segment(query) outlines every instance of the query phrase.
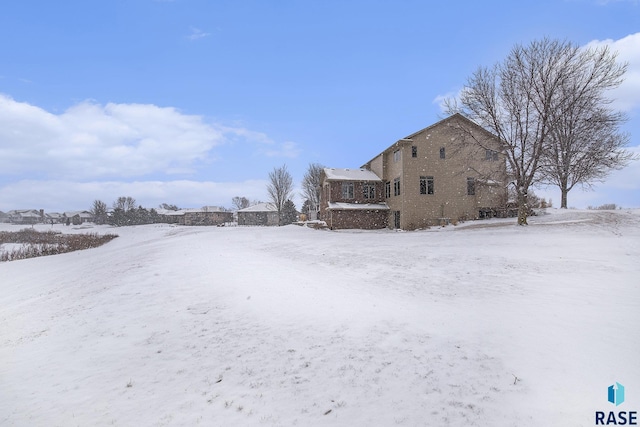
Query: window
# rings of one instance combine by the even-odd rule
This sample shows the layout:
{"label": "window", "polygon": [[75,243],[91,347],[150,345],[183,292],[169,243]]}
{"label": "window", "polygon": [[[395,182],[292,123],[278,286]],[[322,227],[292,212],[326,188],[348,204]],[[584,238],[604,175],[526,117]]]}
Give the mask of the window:
{"label": "window", "polygon": [[385,198],[390,198],[391,196],[391,183],[388,181],[386,181],[385,184]]}
{"label": "window", "polygon": [[467,180],[467,194],[470,195],[475,195],[475,178],[471,177],[468,177]]}
{"label": "window", "polygon": [[445,147],[441,147],[440,150],[440,159],[445,159]]}
{"label": "window", "polygon": [[394,163],[400,161],[401,159],[401,151],[398,149],[393,152],[393,161]]}
{"label": "window", "polygon": [[394,196],[398,196],[401,194],[400,191],[400,178],[395,178],[394,181]]}
{"label": "window", "polygon": [[354,186],[353,182],[346,182],[342,183],[342,198],[345,199],[353,199],[354,197]]}
{"label": "window", "polygon": [[421,176],[420,179],[420,194],[427,194],[431,195],[434,194],[434,180],[433,176]]}
{"label": "window", "polygon": [[417,146],[412,146],[412,156],[413,158],[417,158]]}
{"label": "window", "polygon": [[498,156],[498,152],[493,150],[487,149],[486,148],[485,160],[493,161],[497,161],[499,160]]}
{"label": "window", "polygon": [[363,185],[363,195],[365,199],[375,199],[375,184],[370,183],[366,183],[364,184]]}

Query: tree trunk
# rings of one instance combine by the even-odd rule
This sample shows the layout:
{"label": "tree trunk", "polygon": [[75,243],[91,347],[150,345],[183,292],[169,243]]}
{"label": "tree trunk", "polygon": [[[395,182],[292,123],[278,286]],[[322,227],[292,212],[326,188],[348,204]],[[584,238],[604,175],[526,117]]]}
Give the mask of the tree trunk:
{"label": "tree trunk", "polygon": [[561,188],[561,208],[567,209],[567,203],[568,191],[566,187],[566,186],[562,187]]}
{"label": "tree trunk", "polygon": [[527,219],[528,213],[528,199],[526,190],[518,189],[518,225],[528,225]]}

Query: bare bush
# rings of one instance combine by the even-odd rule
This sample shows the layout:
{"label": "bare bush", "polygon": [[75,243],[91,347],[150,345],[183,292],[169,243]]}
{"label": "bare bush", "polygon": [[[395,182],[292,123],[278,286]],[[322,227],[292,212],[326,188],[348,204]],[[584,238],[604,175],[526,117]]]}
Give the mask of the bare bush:
{"label": "bare bush", "polygon": [[0,262],[17,260],[64,253],[80,250],[98,247],[110,241],[118,236],[114,234],[108,234],[100,235],[96,233],[74,234],[63,234],[59,232],[51,231],[40,232],[32,229],[25,229],[15,232],[0,232],[0,244],[11,243],[9,244],[22,244],[22,247],[8,251],[0,252]]}
{"label": "bare bush", "polygon": [[587,209],[592,210],[615,210],[617,209],[617,205],[613,203],[609,203],[611,204],[604,204],[596,207],[592,206],[588,206]]}

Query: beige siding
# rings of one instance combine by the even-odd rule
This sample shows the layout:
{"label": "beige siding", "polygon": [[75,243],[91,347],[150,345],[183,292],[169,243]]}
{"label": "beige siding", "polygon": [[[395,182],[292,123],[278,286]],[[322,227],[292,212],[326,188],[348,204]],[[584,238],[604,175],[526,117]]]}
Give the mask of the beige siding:
{"label": "beige siding", "polygon": [[[476,219],[481,208],[497,208],[506,191],[503,183],[491,186],[483,185],[479,180],[475,184],[475,195],[467,195],[467,178],[476,178],[491,176],[492,180],[504,182],[505,168],[504,157],[500,155],[498,161],[486,160],[485,148],[474,144],[469,144],[469,135],[459,129],[459,124],[475,131],[475,137],[484,137],[483,144],[488,145],[487,136],[479,127],[470,126],[470,122],[454,116],[397,142],[364,166],[373,171],[385,181],[390,182],[391,190],[390,198],[385,199],[390,209],[388,224],[394,227],[394,211],[400,211],[400,227],[404,229],[416,229],[440,224],[444,221],[455,220]],[[433,194],[420,194],[420,177],[433,177],[434,189]],[[400,196],[394,195],[394,182],[396,178],[400,178]],[[397,162],[393,155],[396,150],[400,150],[400,158]],[[416,147],[416,157],[412,157],[412,147]],[[441,158],[441,148],[444,148],[444,159]]]}

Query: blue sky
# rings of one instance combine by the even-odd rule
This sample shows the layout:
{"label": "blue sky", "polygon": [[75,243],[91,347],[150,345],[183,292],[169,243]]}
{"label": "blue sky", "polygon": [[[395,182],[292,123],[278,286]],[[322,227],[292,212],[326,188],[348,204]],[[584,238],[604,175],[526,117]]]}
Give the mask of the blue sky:
{"label": "blue sky", "polygon": [[[88,209],[95,198],[110,203],[119,196],[132,196],[146,208],[164,202],[186,207],[218,205],[230,207],[233,195],[266,201],[266,176],[275,167],[286,164],[298,185],[309,163],[316,162],[332,167],[357,167],[399,139],[441,119],[440,98],[456,94],[476,67],[502,61],[513,45],[545,37],[567,39],[580,45],[607,43],[630,65],[627,80],[615,94],[617,107],[630,116],[624,130],[631,133],[631,149],[640,154],[640,1],[569,0],[434,2],[407,0],[386,1],[146,0],[43,1],[4,2],[0,14],[0,210],[41,207],[49,211]],[[580,208],[607,203],[640,208],[640,162],[634,163],[588,193],[575,188],[569,195],[569,205]],[[559,192],[551,188],[535,191],[559,203]]]}

